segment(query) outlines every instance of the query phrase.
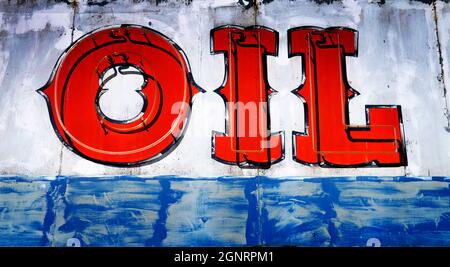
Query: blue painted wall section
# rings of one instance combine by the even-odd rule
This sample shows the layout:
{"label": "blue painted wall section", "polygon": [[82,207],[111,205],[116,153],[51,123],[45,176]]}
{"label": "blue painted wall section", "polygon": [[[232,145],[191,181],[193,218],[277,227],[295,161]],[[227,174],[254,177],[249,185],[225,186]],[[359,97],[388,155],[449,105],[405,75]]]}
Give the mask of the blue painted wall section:
{"label": "blue painted wall section", "polygon": [[52,179],[27,179],[20,177],[0,177],[0,246],[65,246],[69,238],[78,238],[83,246],[214,246],[264,245],[273,246],[287,245],[302,246],[365,246],[368,238],[378,238],[383,246],[450,246],[450,178],[434,177],[426,179],[402,177],[391,177],[387,178],[369,177],[313,178],[309,179],[256,177],[244,178],[229,177],[193,179],[170,176],[147,178],[123,176],[119,177],[59,177]]}

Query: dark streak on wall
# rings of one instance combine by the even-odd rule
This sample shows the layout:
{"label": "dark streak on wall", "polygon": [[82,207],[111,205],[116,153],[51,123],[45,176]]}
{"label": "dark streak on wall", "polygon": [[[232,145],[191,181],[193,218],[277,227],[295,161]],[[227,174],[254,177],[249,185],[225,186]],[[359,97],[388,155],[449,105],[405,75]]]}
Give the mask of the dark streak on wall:
{"label": "dark streak on wall", "polygon": [[443,96],[445,104],[444,109],[444,115],[447,119],[448,120],[448,124],[445,128],[446,132],[450,132],[450,116],[449,107],[447,101],[447,90],[444,79],[445,75],[444,60],[442,54],[442,49],[439,31],[438,15],[436,9],[436,4],[434,1],[432,4],[433,20],[434,18],[435,27],[434,31],[435,31],[437,43],[437,50],[439,59],[440,71],[439,75],[438,76],[438,81],[442,84],[443,92]]}
{"label": "dark streak on wall", "polygon": [[[0,3],[0,8],[4,9],[8,7],[12,7],[16,6],[21,7],[41,7],[50,6],[54,4],[61,3],[65,3],[69,5],[79,4],[85,2],[86,2],[87,6],[104,6],[114,2],[122,2],[132,4],[138,3],[142,3],[146,2],[151,4],[158,5],[165,2],[168,2],[168,0],[89,0],[85,1],[81,0],[48,0],[44,1],[32,0],[7,0],[7,1]],[[279,0],[236,0],[237,3],[246,7],[249,8],[255,5],[256,3],[267,4]],[[308,0],[320,4],[330,4],[334,2],[342,2],[342,0]],[[430,4],[434,3],[438,0],[409,0],[413,2],[420,2]],[[195,0],[175,0],[177,2],[188,5],[192,3]],[[386,0],[377,0],[373,2],[381,5],[385,4]],[[450,1],[450,0],[440,0],[447,3]],[[289,0],[294,2],[297,0]]]}

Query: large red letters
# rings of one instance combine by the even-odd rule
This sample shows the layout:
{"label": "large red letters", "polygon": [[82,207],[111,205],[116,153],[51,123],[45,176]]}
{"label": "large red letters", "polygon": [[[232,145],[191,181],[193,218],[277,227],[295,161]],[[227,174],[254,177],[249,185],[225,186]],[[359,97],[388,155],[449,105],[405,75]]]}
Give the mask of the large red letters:
{"label": "large red letters", "polygon": [[270,134],[269,97],[273,91],[266,82],[267,76],[266,55],[277,55],[278,34],[272,30],[260,27],[255,27],[246,29],[235,27],[224,27],[214,29],[211,33],[214,53],[225,53],[226,69],[226,80],[223,86],[216,91],[222,96],[226,103],[227,109],[226,134],[215,133],[213,137],[213,157],[217,160],[229,164],[235,164],[241,167],[252,167],[269,168],[271,164],[283,159],[283,133]]}
{"label": "large red letters", "polygon": [[[193,81],[187,59],[181,49],[172,41],[158,32],[141,26],[123,25],[95,31],[86,35],[75,43],[61,56],[49,81],[39,92],[46,98],[54,129],[61,141],[71,150],[83,157],[99,163],[115,166],[134,166],[153,162],[162,158],[175,148],[182,138],[188,122],[193,96],[202,90]],[[407,164],[403,139],[401,111],[400,106],[370,106],[366,108],[367,126],[349,126],[348,100],[358,93],[350,87],[346,80],[345,56],[355,56],[357,51],[357,32],[343,28],[320,29],[308,27],[288,30],[289,56],[303,56],[304,85],[292,92],[303,99],[305,108],[306,131],[302,133],[293,132],[293,150],[294,160],[302,164],[337,167],[372,166],[401,166]],[[225,133],[214,132],[212,139],[212,157],[220,162],[237,165],[243,168],[268,168],[284,158],[284,132],[271,133],[270,126],[269,100],[273,91],[267,81],[267,55],[278,56],[278,32],[259,26],[244,28],[233,26],[222,26],[211,31],[213,53],[223,53],[225,60],[225,77],[223,85],[214,92],[222,96],[226,107]],[[105,91],[103,85],[118,74],[126,75],[136,71],[144,77],[144,83],[139,93],[145,101],[139,116],[127,121],[118,121],[107,117],[100,108],[99,99]]]}
{"label": "large red letters", "polygon": [[[51,80],[39,91],[46,98],[55,130],[64,144],[79,155],[96,162],[117,166],[134,166],[155,161],[168,154],[179,142],[187,125],[192,97],[199,91],[193,87],[187,62],[180,49],[171,41],[159,33],[140,26],[122,25],[123,26],[94,31],[78,41],[63,54]],[[112,68],[116,71],[126,74],[128,65],[139,70],[145,79],[141,92],[146,102],[140,115],[132,121],[114,121],[103,115],[98,106],[98,99],[103,90],[100,80],[105,73]],[[178,109],[174,113],[174,106]]]}
{"label": "large red letters", "polygon": [[362,166],[372,164],[380,166],[400,166],[406,164],[406,155],[402,141],[401,120],[400,106],[374,106],[366,108],[367,126],[355,126],[349,125],[349,118],[348,101],[357,94],[346,82],[345,56],[353,56],[357,54],[357,32],[344,28],[336,28],[322,29],[310,28],[297,28],[289,30],[289,56],[301,55],[303,62],[303,71],[305,75],[305,82],[301,87],[293,91],[305,100],[307,133],[294,133],[293,137],[294,149],[294,160],[307,164],[316,164],[340,167]]}

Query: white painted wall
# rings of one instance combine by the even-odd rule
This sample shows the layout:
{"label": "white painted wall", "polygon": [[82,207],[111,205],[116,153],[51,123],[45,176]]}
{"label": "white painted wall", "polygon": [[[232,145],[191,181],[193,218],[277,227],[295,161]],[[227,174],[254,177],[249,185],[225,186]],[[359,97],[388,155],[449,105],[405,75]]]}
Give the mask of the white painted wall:
{"label": "white painted wall", "polygon": [[[275,176],[344,176],[365,175],[388,176],[404,175],[419,176],[450,176],[450,133],[445,128],[448,123],[445,113],[444,84],[437,79],[441,71],[432,6],[414,1],[388,1],[383,5],[370,1],[355,1],[349,0],[320,5],[312,1],[298,1],[278,0],[246,10],[234,0],[195,0],[189,5],[173,0],[156,5],[146,2],[130,6],[120,0],[103,6],[90,6],[80,2],[76,11],[67,4],[42,5],[35,9],[0,6],[0,105],[0,174],[7,175],[49,176],[62,175],[110,175],[129,174],[150,176],[172,174],[186,176],[220,176],[224,175],[245,176],[262,175]],[[73,36],[75,40],[88,32],[103,26],[126,23],[149,26],[174,40],[187,54],[195,81],[208,92],[196,96],[190,123],[182,142],[173,152],[161,161],[139,168],[115,168],[94,163],[80,157],[63,147],[53,131],[44,99],[34,91],[46,83],[59,55],[70,45]],[[397,104],[402,106],[408,161],[408,167],[337,169],[304,166],[292,161],[291,131],[303,131],[303,110],[299,99],[289,92],[301,83],[300,57],[287,59],[287,29],[307,25],[324,27],[339,26],[350,27],[359,31],[359,58],[347,58],[348,78],[352,87],[362,93],[350,103],[351,123],[365,123],[364,104]],[[211,158],[211,130],[224,131],[224,105],[222,99],[212,92],[223,82],[224,64],[222,55],[210,55],[210,29],[226,24],[248,26],[256,24],[276,29],[280,34],[279,57],[269,57],[269,84],[280,92],[271,99],[272,131],[285,130],[285,159],[267,170],[250,170],[222,164]],[[437,7],[438,23],[443,56],[447,91],[450,86],[449,72],[450,50],[450,3],[438,2]]]}

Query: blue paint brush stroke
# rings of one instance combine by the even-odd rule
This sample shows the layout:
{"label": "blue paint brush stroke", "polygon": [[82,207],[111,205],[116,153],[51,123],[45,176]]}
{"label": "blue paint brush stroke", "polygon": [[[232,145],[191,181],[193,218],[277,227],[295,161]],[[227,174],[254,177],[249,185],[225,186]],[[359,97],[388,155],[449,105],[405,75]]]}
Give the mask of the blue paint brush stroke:
{"label": "blue paint brush stroke", "polygon": [[321,178],[221,177],[213,178],[165,176],[146,178],[130,176],[95,177],[57,177],[53,179],[10,176],[0,178],[0,246],[65,246],[69,238],[78,238],[83,246],[250,246],[258,245],[277,246],[289,245],[298,246],[365,246],[368,238],[378,238],[383,246],[450,246],[450,196],[449,177],[346,177]]}
{"label": "blue paint brush stroke", "polygon": [[245,196],[248,202],[248,212],[246,226],[246,245],[253,246],[260,244],[260,232],[259,228],[260,228],[259,212],[258,187],[260,186],[258,182],[259,180],[257,176],[256,179],[251,179],[246,183],[244,188]]}
{"label": "blue paint brush stroke", "polygon": [[166,222],[168,214],[168,209],[170,205],[176,203],[181,197],[180,192],[176,192],[170,189],[170,180],[166,179],[162,179],[158,182],[160,182],[161,188],[161,192],[159,196],[160,209],[158,212],[158,219],[155,224],[154,228],[154,232],[152,238],[146,241],[145,244],[147,246],[161,246],[163,241],[167,237],[167,233]]}

